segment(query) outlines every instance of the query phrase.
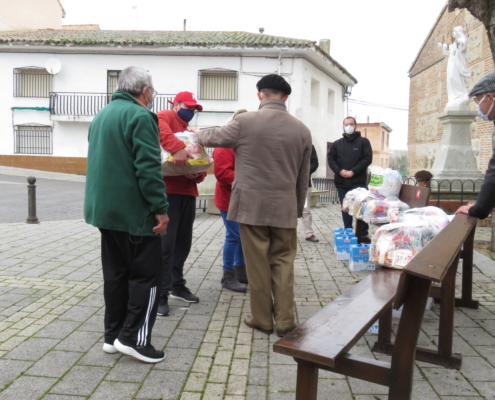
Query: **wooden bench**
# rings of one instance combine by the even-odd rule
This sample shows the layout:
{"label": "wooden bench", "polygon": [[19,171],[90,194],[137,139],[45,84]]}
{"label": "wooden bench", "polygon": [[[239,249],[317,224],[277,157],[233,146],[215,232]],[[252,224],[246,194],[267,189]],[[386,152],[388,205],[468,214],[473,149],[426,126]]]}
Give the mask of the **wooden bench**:
{"label": "wooden bench", "polygon": [[[478,309],[480,303],[476,300],[473,300],[472,295],[473,263],[474,237],[475,231],[474,228],[470,235],[463,244],[463,250],[461,255],[462,263],[462,293],[461,298],[455,298],[455,306],[474,309]],[[411,208],[424,207],[428,205],[431,192],[431,188],[403,184],[399,195],[399,199],[410,206]],[[363,221],[356,219],[356,223],[355,234],[358,239],[359,243],[361,243],[363,225]],[[436,299],[440,299],[440,285],[433,285],[430,296]]]}
{"label": "wooden bench", "polygon": [[[455,276],[462,245],[475,226],[476,219],[465,215],[459,215],[431,241],[402,271],[383,268],[378,269],[274,344],[273,348],[275,352],[294,357],[298,365],[297,374],[296,400],[317,400],[318,369],[322,369],[360,379],[389,387],[388,400],[411,399],[416,348],[424,313],[432,282],[445,283],[441,288],[444,292],[442,302],[454,304]],[[380,319],[380,340],[385,341],[390,348],[391,362],[385,362],[366,358],[348,353],[377,319]],[[394,309],[403,308],[394,345],[390,340],[390,325],[392,305]],[[453,311],[451,315],[452,321],[444,329],[450,329],[453,322]]]}

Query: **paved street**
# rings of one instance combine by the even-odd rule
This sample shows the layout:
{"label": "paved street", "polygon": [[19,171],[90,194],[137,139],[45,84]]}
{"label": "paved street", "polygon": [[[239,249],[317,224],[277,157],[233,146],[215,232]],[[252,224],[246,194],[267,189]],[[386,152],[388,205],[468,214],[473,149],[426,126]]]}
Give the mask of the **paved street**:
{"label": "paved street", "polygon": [[[224,230],[221,218],[199,212],[195,223],[193,247],[185,269],[188,285],[201,299],[200,303],[191,305],[175,300],[170,301],[172,312],[169,317],[159,317],[153,332],[153,345],[165,351],[165,361],[155,365],[141,363],[127,356],[104,354],[101,349],[103,342],[103,303],[98,230],[80,220],[83,182],[56,180],[47,175],[39,180],[50,194],[38,214],[42,223],[38,225],[24,225],[25,214],[15,208],[22,208],[22,196],[26,194],[25,178],[0,170],[0,209],[3,221],[0,225],[0,400],[11,399],[77,400],[84,399],[279,400],[294,399],[296,365],[292,358],[273,353],[271,346],[278,337],[251,331],[242,322],[249,309],[249,296],[221,290],[221,252]],[[477,254],[475,260],[486,276],[475,270],[474,294],[482,302],[479,310],[456,309],[454,351],[464,355],[461,371],[445,369],[420,362],[416,364],[413,400],[495,399],[495,263]],[[367,274],[349,272],[346,262],[336,260],[330,244],[333,238],[333,229],[341,223],[339,207],[330,205],[313,209],[315,234],[321,241],[316,244],[305,241],[300,228],[295,274],[297,317],[302,322]],[[319,400],[385,400],[387,388],[321,371],[319,381]],[[431,347],[437,342],[439,305],[426,313],[420,338],[420,346]],[[388,359],[369,351],[375,336],[368,335],[356,345],[352,353],[379,359]],[[21,216],[11,223],[9,214]],[[71,210],[64,218],[62,209]]]}

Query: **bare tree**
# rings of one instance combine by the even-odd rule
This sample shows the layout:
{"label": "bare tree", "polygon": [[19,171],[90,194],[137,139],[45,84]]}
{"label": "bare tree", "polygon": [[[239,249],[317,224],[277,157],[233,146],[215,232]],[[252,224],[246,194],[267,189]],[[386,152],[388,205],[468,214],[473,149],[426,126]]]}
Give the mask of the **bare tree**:
{"label": "bare tree", "polygon": [[486,29],[491,49],[492,57],[495,64],[495,2],[492,0],[448,0],[448,11],[451,12],[457,8],[461,9],[465,8],[475,17],[482,22]]}
{"label": "bare tree", "polygon": [[389,158],[389,168],[403,172],[407,172],[408,158],[407,150],[392,150],[394,151],[390,151]]}

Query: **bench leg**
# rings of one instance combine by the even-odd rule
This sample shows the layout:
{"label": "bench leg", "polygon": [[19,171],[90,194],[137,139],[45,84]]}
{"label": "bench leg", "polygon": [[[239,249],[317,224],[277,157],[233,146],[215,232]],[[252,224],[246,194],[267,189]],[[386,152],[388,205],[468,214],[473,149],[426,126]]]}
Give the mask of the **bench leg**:
{"label": "bench leg", "polygon": [[390,374],[390,381],[389,400],[410,400],[412,391],[414,368],[414,363],[417,343],[419,336],[426,305],[431,282],[414,276],[409,276],[409,281],[402,313],[392,354]]}
{"label": "bench leg", "polygon": [[479,303],[478,301],[472,299],[472,292],[473,270],[473,259],[474,241],[475,227],[471,232],[468,237],[464,243],[462,253],[462,294],[461,299],[456,299],[455,306],[475,309],[478,309]]}
{"label": "bench leg", "polygon": [[298,362],[297,374],[296,393],[296,400],[317,400],[318,374],[318,368],[312,364],[304,362]]}
{"label": "bench leg", "polygon": [[389,351],[391,351],[391,344],[392,322],[392,304],[379,319],[378,340],[374,344],[372,351],[385,354],[390,354]]}
{"label": "bench leg", "polygon": [[358,219],[355,219],[355,235],[358,239],[358,243],[360,243],[360,240],[362,236],[362,231],[363,221]]}

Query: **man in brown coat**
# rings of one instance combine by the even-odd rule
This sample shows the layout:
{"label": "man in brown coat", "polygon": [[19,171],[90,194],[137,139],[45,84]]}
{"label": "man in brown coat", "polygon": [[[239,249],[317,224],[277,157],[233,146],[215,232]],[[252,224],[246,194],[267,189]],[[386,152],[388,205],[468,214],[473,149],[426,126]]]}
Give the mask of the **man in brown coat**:
{"label": "man in brown coat", "polygon": [[291,86],[279,75],[266,75],[257,84],[260,106],[259,111],[239,114],[233,122],[221,128],[203,130],[198,133],[199,143],[206,146],[235,149],[236,172],[227,219],[239,222],[242,245],[245,258],[250,290],[251,313],[244,319],[247,325],[268,334],[273,333],[273,318],[277,325],[277,335],[282,336],[295,327],[294,306],[294,274],[293,263],[296,255],[297,241],[296,231],[298,218],[302,216],[307,192],[312,141],[309,129],[302,123],[287,112],[285,103],[291,92]]}

